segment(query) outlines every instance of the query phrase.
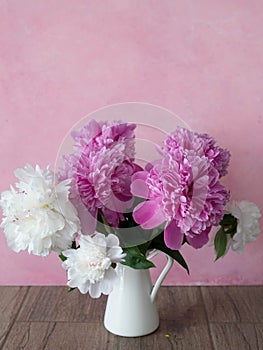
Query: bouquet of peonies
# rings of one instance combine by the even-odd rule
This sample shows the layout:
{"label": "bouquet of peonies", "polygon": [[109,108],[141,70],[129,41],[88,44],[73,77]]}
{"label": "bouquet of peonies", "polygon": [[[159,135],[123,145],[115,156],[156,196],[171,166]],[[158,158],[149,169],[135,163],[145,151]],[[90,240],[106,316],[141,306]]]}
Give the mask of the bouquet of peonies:
{"label": "bouquet of peonies", "polygon": [[225,255],[230,246],[239,253],[243,251],[245,243],[254,241],[259,233],[258,219],[261,215],[257,205],[247,201],[229,203],[229,192],[220,182],[221,178],[226,175],[230,157],[230,152],[217,146],[213,138],[206,134],[199,134],[180,127],[166,137],[159,151],[159,159],[147,164],[144,169],[135,162],[135,125],[122,122],[99,122],[92,120],[80,129],[71,133],[74,140],[74,153],[64,156],[64,167],[55,174],[48,167],[43,171],[38,165],[34,168],[29,165],[15,171],[15,175],[19,180],[16,187],[2,193],[0,204],[3,210],[2,224],[9,247],[16,252],[25,250],[36,255],[45,256],[55,251],[63,261],[62,265],[68,272],[68,287],[79,289],[81,293],[87,293],[96,298],[102,294],[109,294],[112,290],[117,277],[115,270],[116,263],[124,264],[136,269],[147,269],[155,266],[146,256],[155,248],[169,255],[188,271],[188,267],[180,251],[183,244],[188,244],[196,249],[208,244],[210,232],[213,226],[220,227],[213,240],[217,259]]}

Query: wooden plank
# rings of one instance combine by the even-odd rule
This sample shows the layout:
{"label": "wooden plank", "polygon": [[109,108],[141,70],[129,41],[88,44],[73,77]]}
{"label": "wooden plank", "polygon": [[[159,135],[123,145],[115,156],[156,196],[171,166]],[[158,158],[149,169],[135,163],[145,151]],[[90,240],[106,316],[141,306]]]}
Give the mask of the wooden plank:
{"label": "wooden plank", "polygon": [[186,327],[187,326],[182,327],[181,323],[177,328],[177,324],[172,321],[168,321],[162,320],[159,329],[154,333],[146,337],[142,337],[140,345],[142,350],[166,350],[173,349],[184,350],[188,349],[203,350],[209,350],[213,349],[209,333],[208,328],[205,324]]}
{"label": "wooden plank", "polygon": [[32,323],[28,322],[15,322],[9,335],[8,336],[3,348],[5,350],[24,349],[22,350],[44,349],[45,345],[48,341],[48,340],[54,329],[56,323],[50,323],[44,322],[40,323],[36,322]]}
{"label": "wooden plank", "polygon": [[207,320],[199,287],[161,287],[157,299],[157,305],[160,315],[160,328],[155,332],[147,336],[139,338],[120,338],[117,340],[110,336],[109,338],[112,345],[109,350],[117,349],[121,350],[132,349],[150,350],[185,349],[189,349],[212,350],[212,345],[207,324]]}
{"label": "wooden plank", "polygon": [[27,287],[17,287],[1,286],[0,291],[0,302],[1,318],[1,322],[10,322],[20,307],[23,300],[28,289]]}
{"label": "wooden plank", "polygon": [[263,324],[255,324],[256,337],[256,341],[257,343],[258,349],[263,349]]}
{"label": "wooden plank", "polygon": [[[209,350],[213,349],[208,329],[205,325],[201,326],[191,326],[187,328],[176,327],[173,321],[165,321],[163,320],[158,330],[152,334],[142,337],[135,338],[119,337],[109,333],[106,350],[111,350],[164,350],[175,349],[184,350],[186,349]],[[100,328],[102,325],[98,325]]]}
{"label": "wooden plank", "polygon": [[5,339],[8,333],[9,329],[11,326],[11,324],[9,323],[0,322],[0,349],[1,349]]}
{"label": "wooden plank", "polygon": [[44,321],[59,321],[82,322],[91,322],[102,321],[103,319],[106,302],[106,297],[104,296],[98,299],[92,299],[87,295],[82,295],[77,289],[69,293],[67,287],[31,287],[17,319],[19,321],[43,322]]}
{"label": "wooden plank", "polygon": [[[232,287],[187,287],[161,287],[157,297],[157,305],[160,316],[160,328],[154,333],[145,337],[135,338],[126,338],[113,335],[104,330],[103,318],[106,302],[105,296],[99,299],[93,299],[76,291],[68,294],[67,287],[15,287],[0,287],[0,310],[1,314],[0,333],[0,347],[4,349],[14,349],[22,347],[24,349],[70,349],[74,348],[94,350],[130,350],[209,349],[240,349],[263,349],[262,295],[263,287]],[[210,325],[206,323],[209,318]],[[205,311],[206,306],[207,316]]]}
{"label": "wooden plank", "polygon": [[211,323],[210,326],[212,337],[213,342],[215,350],[220,350],[224,349],[233,350],[263,350],[262,325],[257,325],[257,330],[254,324],[248,323],[226,323],[222,324],[216,323]]}
{"label": "wooden plank", "polygon": [[201,287],[209,322],[224,322],[263,322],[263,286],[229,286],[225,287]]}
{"label": "wooden plank", "polygon": [[46,344],[45,350],[64,349],[62,350],[78,349],[83,350],[107,350],[108,338],[108,332],[102,327],[101,323],[80,323],[58,322],[54,328],[52,334],[50,334],[48,341]]}
{"label": "wooden plank", "polygon": [[108,333],[101,324],[94,323],[60,322],[57,323],[53,322],[16,322],[13,327],[8,337],[3,350],[25,349],[23,350],[42,349],[48,350],[61,349],[65,350],[76,349],[101,350],[108,350]]}
{"label": "wooden plank", "polygon": [[108,333],[108,338],[106,350],[143,350],[140,345],[141,339],[140,337],[135,338],[125,337],[121,337]]}
{"label": "wooden plank", "polygon": [[[46,321],[62,321],[81,322],[90,321],[94,322],[103,320],[107,297],[103,296],[98,299],[92,299],[87,295],[83,295],[76,290],[69,293],[66,287],[31,287],[17,319],[19,321],[35,321],[39,322]],[[160,318],[171,320],[175,320],[177,324],[186,324],[187,326],[206,322],[206,318],[199,287],[161,287],[157,297],[157,305],[160,314]]]}
{"label": "wooden plank", "polygon": [[[206,317],[199,287],[162,287],[158,293],[157,304],[160,314],[160,327],[157,332],[149,336],[138,338],[130,338],[118,337],[107,332],[103,326],[103,317],[106,301],[106,297],[96,300],[92,299],[85,295],[81,295],[78,291],[71,293],[67,293],[67,288],[61,287],[32,287],[30,290],[18,318],[19,321],[32,321],[36,322],[45,321],[57,321],[56,325],[47,345],[55,348],[56,344],[55,336],[60,339],[66,331],[64,327],[74,327],[73,323],[82,324],[81,328],[78,332],[86,331],[82,334],[78,334],[80,338],[92,338],[94,334],[103,341],[99,345],[94,341],[95,346],[100,346],[99,349],[115,350],[144,349],[161,350],[173,346],[180,349],[186,348],[193,345],[198,349],[211,349],[211,345],[206,321]],[[105,344],[105,334],[108,336]],[[164,335],[170,334],[169,339]],[[94,324],[96,324],[96,328],[94,331]],[[99,323],[94,323],[97,319]],[[67,342],[72,342],[69,338]],[[64,321],[65,323],[57,322]]]}
{"label": "wooden plank", "polygon": [[158,293],[157,298],[157,305],[159,312],[161,321],[164,320],[173,321],[177,328],[183,328],[191,326],[199,325],[203,325],[207,326],[207,319],[204,308],[203,301],[200,291],[200,287],[177,287],[161,287]]}
{"label": "wooden plank", "polygon": [[28,289],[27,287],[15,287],[1,286],[0,291],[0,310],[1,314],[0,327],[0,347],[1,347],[8,332],[21,306]]}

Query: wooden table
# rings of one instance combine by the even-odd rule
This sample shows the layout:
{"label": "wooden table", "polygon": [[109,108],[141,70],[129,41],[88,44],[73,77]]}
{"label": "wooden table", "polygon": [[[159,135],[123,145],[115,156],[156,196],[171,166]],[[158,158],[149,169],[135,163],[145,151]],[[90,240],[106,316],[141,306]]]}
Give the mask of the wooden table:
{"label": "wooden table", "polygon": [[161,350],[179,349],[183,350],[212,349],[222,350],[263,349],[263,286],[243,287],[161,287],[158,294],[157,303],[160,315],[160,328],[154,333],[145,337],[135,338],[123,338],[108,333],[103,326],[103,317],[106,301],[106,296],[95,300],[86,295],[82,295],[76,290],[70,293],[67,292],[67,287],[0,287],[0,348],[13,350],[20,349],[39,350],[37,349],[90,350]]}

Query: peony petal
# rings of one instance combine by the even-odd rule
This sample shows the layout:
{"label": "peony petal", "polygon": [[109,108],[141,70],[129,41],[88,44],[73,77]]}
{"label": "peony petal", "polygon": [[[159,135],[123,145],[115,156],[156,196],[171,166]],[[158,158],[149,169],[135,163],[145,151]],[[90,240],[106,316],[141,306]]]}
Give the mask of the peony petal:
{"label": "peony petal", "polygon": [[209,239],[208,235],[211,229],[211,227],[209,227],[205,229],[205,230],[198,234],[193,235],[193,237],[187,236],[186,234],[186,238],[189,244],[196,249],[203,247],[209,240]]}
{"label": "peony petal", "polygon": [[132,177],[132,182],[139,179],[140,180],[146,181],[148,174],[148,172],[146,171],[139,171],[135,173],[134,173]]}
{"label": "peony petal", "polygon": [[101,292],[106,295],[110,294],[113,289],[115,283],[118,277],[117,276],[116,271],[112,268],[110,267],[105,273],[103,282],[102,280],[101,283]]}
{"label": "peony petal", "polygon": [[101,284],[99,281],[98,283],[90,284],[89,293],[92,298],[99,298],[101,295],[101,291],[100,284]]}
{"label": "peony petal", "polygon": [[107,253],[107,254],[111,261],[117,263],[117,262],[121,262],[125,260],[124,258],[126,257],[126,253],[122,253],[122,248],[120,247],[113,247],[112,249],[111,247]]}
{"label": "peony petal", "polygon": [[178,226],[175,220],[173,220],[169,222],[165,228],[164,233],[164,240],[167,247],[174,250],[179,250],[181,247],[183,241],[184,235],[180,228]]}
{"label": "peony petal", "polygon": [[133,215],[134,219],[137,223],[141,224],[142,228],[147,229],[151,229],[156,227],[163,223],[165,221],[165,217],[159,205],[156,201],[145,201],[147,202],[140,203],[134,210]]}
{"label": "peony petal", "polygon": [[129,208],[131,207],[133,202],[133,198],[131,198],[125,201],[121,200],[112,192],[109,197],[106,207],[108,209],[114,212],[124,212]]}
{"label": "peony petal", "polygon": [[110,247],[108,248],[112,247],[119,246],[119,241],[118,237],[114,234],[108,234],[110,235],[106,236],[107,247]]}
{"label": "peony petal", "polygon": [[146,222],[152,217],[154,211],[155,212],[156,211],[157,203],[154,201],[145,201],[136,206],[133,213],[134,220],[139,224],[142,224]]}
{"label": "peony petal", "polygon": [[69,286],[72,288],[77,287],[82,294],[86,294],[88,292],[90,284],[91,283],[87,282],[83,284],[81,284],[77,286],[77,284],[75,287],[74,283],[72,286],[70,282],[71,282],[70,280],[68,283],[68,287]]}
{"label": "peony petal", "polygon": [[98,233],[92,237],[92,245],[96,246],[102,249],[102,250],[106,249],[107,245],[106,241],[105,236],[103,233]]}
{"label": "peony petal", "polygon": [[159,226],[163,223],[164,223],[165,219],[166,219],[162,211],[160,210],[156,211],[158,212],[153,213],[153,216],[145,223],[140,226],[145,229],[151,229],[155,228]]}
{"label": "peony petal", "polygon": [[135,196],[147,199],[149,194],[149,190],[147,185],[146,184],[145,180],[139,179],[135,179],[131,184],[131,193]]}

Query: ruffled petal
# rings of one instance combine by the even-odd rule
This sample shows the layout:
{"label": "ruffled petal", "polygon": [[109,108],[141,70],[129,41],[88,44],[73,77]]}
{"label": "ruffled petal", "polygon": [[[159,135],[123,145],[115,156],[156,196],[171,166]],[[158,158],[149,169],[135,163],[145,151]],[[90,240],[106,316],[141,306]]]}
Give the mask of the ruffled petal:
{"label": "ruffled petal", "polygon": [[142,228],[147,229],[151,229],[156,227],[163,223],[165,221],[165,217],[159,205],[156,201],[145,201],[147,202],[140,203],[134,210],[133,214],[134,220],[142,226]]}
{"label": "ruffled petal", "polygon": [[119,240],[117,236],[113,234],[108,234],[110,235],[106,236],[107,247],[111,248],[112,247],[119,246]]}
{"label": "ruffled petal", "polygon": [[139,179],[135,179],[131,184],[131,193],[135,196],[147,199],[149,194],[149,190],[147,185],[146,184],[145,180]]}
{"label": "ruffled petal", "polygon": [[137,171],[139,172],[135,172],[132,177],[132,182],[139,179],[140,180],[146,181],[144,180],[146,180],[148,175],[148,171]]}
{"label": "ruffled petal", "polygon": [[179,250],[181,247],[183,241],[184,235],[180,228],[178,226],[175,220],[173,220],[169,222],[165,228],[164,233],[164,240],[167,247],[174,250]]}
{"label": "ruffled petal", "polygon": [[190,245],[196,249],[203,247],[208,241],[209,239],[208,235],[211,229],[211,227],[209,227],[205,229],[205,230],[198,234],[193,235],[192,237],[186,235],[187,240]]}
{"label": "ruffled petal", "polygon": [[121,213],[125,212],[127,209],[131,207],[133,202],[133,198],[129,198],[126,200],[121,200],[112,192],[110,196],[106,207],[110,210],[114,212]]}
{"label": "ruffled petal", "polygon": [[91,282],[89,289],[89,293],[92,298],[99,298],[101,295],[100,283],[96,283],[92,284]]}
{"label": "ruffled petal", "polygon": [[118,278],[116,272],[113,268],[109,268],[105,273],[103,281],[101,282],[101,286],[100,286],[102,294],[109,295],[113,289],[117,279]]}

